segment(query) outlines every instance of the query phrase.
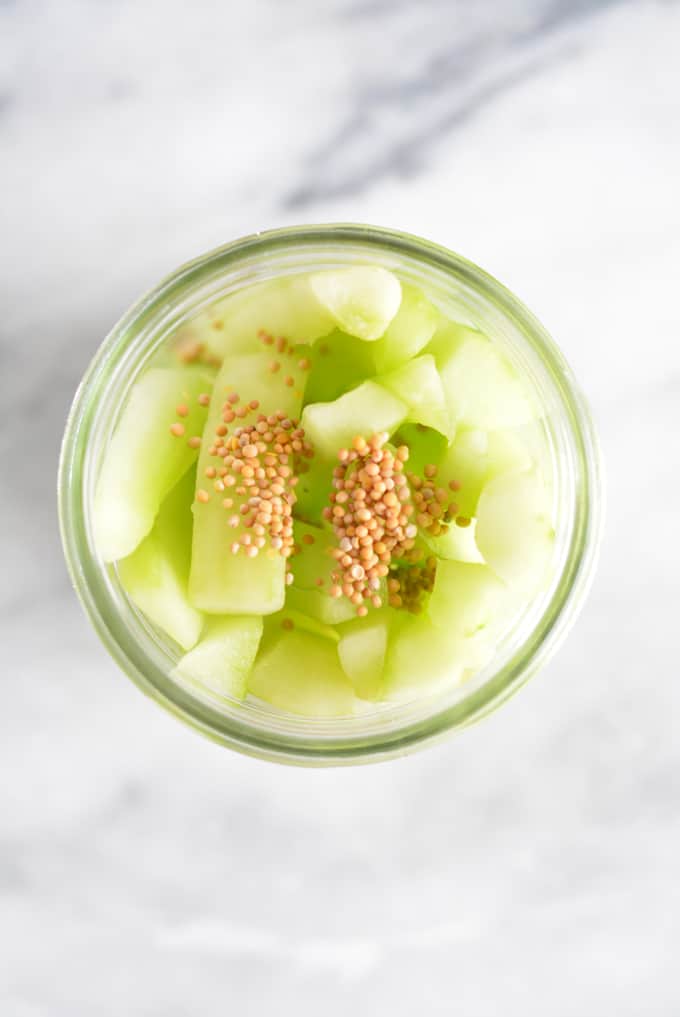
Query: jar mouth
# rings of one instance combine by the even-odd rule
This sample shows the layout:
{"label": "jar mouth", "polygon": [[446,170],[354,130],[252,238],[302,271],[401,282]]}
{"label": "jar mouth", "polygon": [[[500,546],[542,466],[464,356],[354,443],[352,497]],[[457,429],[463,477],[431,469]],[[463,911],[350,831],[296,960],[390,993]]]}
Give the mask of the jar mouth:
{"label": "jar mouth", "polygon": [[[593,574],[602,521],[600,455],[588,409],[563,355],[528,309],[495,279],[464,258],[418,237],[378,227],[346,224],[289,227],[252,235],[217,248],[180,267],[139,300],[110,331],[81,381],[66,424],[59,469],[59,512],[63,547],[74,587],[102,642],[129,677],[162,706],[212,739],[246,753],[283,762],[323,765],[369,761],[401,755],[469,724],[493,710],[520,688],[549,659],[575,618]],[[218,701],[172,677],[173,653],[128,599],[113,567],[104,565],[94,550],[89,515],[98,456],[110,435],[125,390],[165,339],[182,321],[225,293],[265,277],[363,260],[381,264],[433,291],[461,317],[501,342],[542,395],[559,483],[559,544],[550,587],[532,602],[500,646],[493,662],[461,686],[408,704],[387,706],[370,713],[323,721],[286,715],[248,703]]]}

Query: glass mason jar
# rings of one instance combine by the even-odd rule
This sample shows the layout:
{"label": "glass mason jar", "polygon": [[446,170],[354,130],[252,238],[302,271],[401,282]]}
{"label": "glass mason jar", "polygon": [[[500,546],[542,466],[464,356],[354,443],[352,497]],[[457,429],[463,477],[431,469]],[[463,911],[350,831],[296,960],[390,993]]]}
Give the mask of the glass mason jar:
{"label": "glass mason jar", "polygon": [[[334,765],[370,761],[404,754],[470,724],[504,702],[544,664],[567,631],[583,601],[593,572],[601,519],[601,486],[597,443],[587,408],[565,359],[534,317],[511,293],[479,268],[449,251],[416,237],[378,228],[353,225],[323,225],[276,230],[240,239],[187,263],[140,299],[108,335],[82,380],[69,415],[62,450],[59,477],[59,505],[63,545],[73,584],[102,642],[129,677],[162,706],[214,740],[239,751],[281,762],[314,765]],[[131,386],[159,346],[186,320],[240,286],[282,275],[336,267],[358,262],[382,265],[420,287],[452,318],[477,327],[500,345],[530,383],[543,411],[542,421],[553,480],[556,539],[549,585],[528,607],[502,641],[492,662],[464,684],[408,704],[382,706],[375,711],[343,718],[313,719],[280,713],[257,701],[236,702],[189,687],[171,676],[179,655],[176,647],[149,624],[126,595],[114,566],[103,563],[93,545],[91,521],[94,487],[102,457]]]}

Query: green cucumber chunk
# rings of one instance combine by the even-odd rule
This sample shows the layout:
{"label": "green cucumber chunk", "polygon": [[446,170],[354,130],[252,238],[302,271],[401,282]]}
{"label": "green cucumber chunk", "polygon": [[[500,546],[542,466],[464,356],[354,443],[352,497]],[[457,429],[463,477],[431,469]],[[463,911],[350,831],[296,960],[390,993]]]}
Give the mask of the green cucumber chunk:
{"label": "green cucumber chunk", "polygon": [[[278,554],[270,555],[264,551],[255,558],[231,554],[230,546],[241,537],[242,527],[232,528],[229,522],[231,516],[238,513],[240,501],[234,496],[234,507],[228,510],[223,507],[224,494],[217,494],[205,476],[205,469],[217,462],[208,452],[217,427],[221,423],[223,401],[230,392],[237,392],[243,402],[255,399],[261,403],[258,412],[269,414],[280,409],[292,418],[297,418],[300,410],[304,380],[299,372],[294,386],[286,386],[280,372],[273,374],[268,368],[270,356],[260,353],[230,358],[225,361],[217,377],[198,464],[197,487],[208,492],[211,498],[206,503],[194,501],[194,522],[192,560],[189,589],[192,602],[204,612],[218,614],[270,614],[282,609],[285,597],[285,560]],[[248,420],[257,418],[255,413]]]}
{"label": "green cucumber chunk", "polygon": [[477,635],[484,630],[495,631],[501,614],[509,599],[508,589],[487,565],[448,560],[438,562],[434,584],[428,607],[429,616],[435,626],[446,629],[453,638],[468,639]]}
{"label": "green cucumber chunk", "polygon": [[299,482],[296,489],[297,501],[294,507],[294,517],[313,523],[321,523],[323,509],[329,502],[329,495],[333,488],[333,470],[338,464],[337,456],[333,459],[320,456],[317,452],[313,459],[307,463],[307,471],[299,473]]}
{"label": "green cucumber chunk", "polygon": [[[95,544],[101,557],[108,562],[127,557],[151,530],[161,502],[195,460],[198,452],[187,444],[188,438],[201,435],[208,410],[198,403],[198,396],[211,390],[212,381],[205,371],[197,368],[179,367],[175,368],[159,367],[148,369],[134,385],[106,451],[96,486],[92,519]],[[178,437],[169,430],[175,425],[180,425],[184,433]],[[181,418],[176,411],[178,406],[187,407],[188,414]]]}
{"label": "green cucumber chunk", "polygon": [[316,342],[309,353],[312,364],[308,377],[305,392],[306,403],[330,402],[375,374],[375,364],[373,354],[373,346],[355,337],[337,330]]}
{"label": "green cucumber chunk", "polygon": [[197,341],[206,343],[211,352],[223,357],[241,353],[255,352],[261,348],[260,332],[264,331],[277,338],[283,337],[293,344],[301,343],[308,344],[332,331],[334,324],[333,318],[317,301],[310,287],[308,275],[293,275],[250,285],[217,302],[190,324]]}
{"label": "green cucumber chunk", "polygon": [[421,425],[407,423],[401,426],[393,437],[392,442],[395,446],[406,445],[409,450],[409,457],[406,466],[406,470],[420,475],[424,473],[425,466],[429,464],[436,465],[440,464],[446,452],[448,445],[446,438],[439,432]]}
{"label": "green cucumber chunk", "polygon": [[328,311],[340,329],[365,341],[375,341],[381,337],[399,309],[402,294],[400,281],[389,271],[377,266],[354,266],[315,273],[310,276],[310,286],[320,305]]}
{"label": "green cucumber chunk", "polygon": [[408,412],[406,404],[386,389],[372,381],[367,381],[332,402],[308,404],[303,411],[302,426],[320,455],[328,459],[337,461],[338,450],[349,445],[357,434],[366,437],[380,432],[393,433],[406,417]]}
{"label": "green cucumber chunk", "polygon": [[449,354],[439,357],[439,370],[452,422],[470,427],[494,430],[518,426],[526,423],[538,415],[526,387],[512,365],[495,345],[479,333],[467,330]]}
{"label": "green cucumber chunk", "polygon": [[458,322],[446,318],[442,318],[424,352],[434,356],[438,369],[442,367],[470,333],[482,337],[482,334]]}
{"label": "green cucumber chunk", "polygon": [[132,554],[118,562],[119,577],[130,598],[152,623],[162,630],[186,651],[198,641],[203,625],[203,616],[188,600],[188,584],[192,523],[191,507],[194,489],[194,470],[187,472],[163,502],[152,530]]}
{"label": "green cucumber chunk", "polygon": [[461,680],[468,661],[460,640],[444,629],[439,629],[425,616],[407,616],[394,629],[389,638],[382,687],[382,697],[388,701],[407,702],[444,691],[456,686]]}
{"label": "green cucumber chunk", "polygon": [[[330,552],[336,544],[330,531],[295,519],[293,532],[296,552],[290,559],[290,565],[293,576],[292,584],[301,589],[327,591],[331,583],[330,576],[337,563]],[[321,584],[316,583],[318,579],[322,580]]]}
{"label": "green cucumber chunk", "polygon": [[338,653],[342,668],[354,687],[355,693],[359,698],[372,701],[380,698],[389,630],[389,618],[387,610],[373,610],[365,618],[356,618],[341,625]]}
{"label": "green cucumber chunk", "polygon": [[476,520],[472,518],[470,525],[462,527],[453,522],[448,527],[448,531],[437,536],[422,532],[421,537],[429,549],[439,558],[463,562],[485,564],[476,542]]}
{"label": "green cucumber chunk", "polygon": [[266,641],[269,642],[279,634],[279,630],[297,629],[331,641],[337,644],[340,637],[336,628],[321,622],[311,616],[291,607],[287,600],[286,605],[281,611],[266,617]]}
{"label": "green cucumber chunk", "polygon": [[430,355],[421,355],[391,372],[378,376],[376,380],[406,404],[408,408],[408,420],[434,429],[450,439],[455,432],[455,425],[451,423],[445,399],[442,383],[437,370],[434,358]]}
{"label": "green cucumber chunk", "polygon": [[[286,607],[293,607],[323,625],[335,626],[356,616],[356,608],[346,597],[336,598],[330,596],[331,574],[336,564],[329,552],[336,545],[331,531],[296,520],[294,524],[294,541],[299,550],[290,560],[290,566],[293,577],[292,586],[287,589]],[[317,585],[317,579],[321,579],[323,584]],[[305,543],[311,539],[313,543]]]}
{"label": "green cucumber chunk", "polygon": [[344,623],[351,619],[356,618],[356,608],[347,597],[334,598],[317,590],[303,590],[292,586],[287,589],[286,604],[323,624],[332,626]]}
{"label": "green cucumber chunk", "polygon": [[252,695],[283,712],[310,717],[323,718],[351,715],[355,698],[352,686],[340,667],[336,646],[332,641],[295,629],[291,631],[282,631],[258,656],[249,679],[248,688]]}
{"label": "green cucumber chunk", "polygon": [[511,432],[503,431],[488,432],[477,428],[461,430],[439,464],[437,484],[445,487],[451,482],[457,482],[461,487],[452,494],[459,509],[458,514],[468,518],[475,516],[480,495],[485,485],[492,479],[505,473],[516,472],[528,469],[532,464],[531,456],[519,438]]}
{"label": "green cucumber chunk", "polygon": [[397,313],[387,328],[383,337],[372,347],[377,368],[381,373],[392,370],[414,357],[429,343],[440,321],[440,313],[416,287],[402,283],[402,299]]}
{"label": "green cucumber chunk", "polygon": [[477,512],[476,540],[481,553],[491,569],[513,589],[532,596],[547,584],[554,545],[554,531],[550,501],[541,475],[537,467],[525,472],[504,474],[495,478],[486,485],[480,497]]}
{"label": "green cucumber chunk", "polygon": [[238,617],[214,618],[207,623],[205,632],[199,643],[179,661],[173,672],[174,676],[223,697],[243,699],[247,691],[247,680],[256,657],[262,634],[263,622],[261,617],[243,615]]}

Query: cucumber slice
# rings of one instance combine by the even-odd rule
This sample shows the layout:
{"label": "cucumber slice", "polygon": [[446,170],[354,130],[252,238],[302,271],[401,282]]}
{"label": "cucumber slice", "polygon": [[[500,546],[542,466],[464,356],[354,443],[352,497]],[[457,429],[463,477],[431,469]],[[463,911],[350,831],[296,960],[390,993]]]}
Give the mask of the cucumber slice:
{"label": "cucumber slice", "polygon": [[336,646],[330,641],[308,633],[294,630],[283,633],[261,652],[250,675],[248,687],[252,695],[284,712],[310,717],[323,718],[351,715],[354,701],[353,687],[340,667]]}
{"label": "cucumber slice", "polygon": [[[227,394],[236,391],[243,401],[258,400],[260,404],[258,412],[271,413],[281,410],[293,419],[299,417],[306,380],[306,372],[298,367],[297,358],[275,353],[258,352],[250,354],[243,354],[225,359],[215,381],[214,389],[215,397],[208,424],[214,420],[213,433],[221,418],[221,407]],[[271,363],[276,360],[280,361],[282,367],[276,372],[271,371]],[[286,384],[286,377],[292,378],[293,385]]]}
{"label": "cucumber slice", "polygon": [[372,346],[357,338],[337,330],[315,343],[309,355],[312,362],[312,367],[309,373],[305,390],[305,401],[311,403],[332,401],[375,374],[375,366]]}
{"label": "cucumber slice", "polygon": [[521,471],[530,468],[532,461],[527,449],[517,437],[509,432],[488,432],[478,429],[465,429],[460,432],[439,465],[438,483],[444,486],[456,480],[461,486],[453,495],[459,508],[459,515],[471,518],[476,514],[478,501],[483,487],[494,477],[505,473]]}
{"label": "cucumber slice", "polygon": [[421,291],[411,285],[402,283],[402,299],[398,312],[389,325],[383,337],[372,348],[374,352],[376,365],[381,373],[394,369],[417,355],[430,341],[440,321],[440,313],[424,296]]}
{"label": "cucumber slice", "polygon": [[[264,553],[250,560],[230,552],[231,534],[240,532],[234,529],[224,534],[222,521],[207,518],[207,513],[196,511],[193,551],[189,588],[191,602],[208,614],[221,614],[228,610],[232,614],[271,614],[281,609],[285,601],[285,560],[278,554],[270,558]],[[210,539],[211,534],[216,537],[214,544]]]}
{"label": "cucumber slice", "polygon": [[[329,553],[336,544],[332,536],[327,530],[296,520],[294,524],[294,540],[298,550],[290,560],[294,586],[300,589],[327,591],[330,585],[330,575],[337,563]],[[322,585],[317,584],[317,579],[324,580]]]}
{"label": "cucumber slice", "polygon": [[[198,403],[198,395],[210,392],[212,382],[205,372],[196,368],[158,368],[150,368],[134,385],[105,454],[96,487],[92,519],[95,545],[103,560],[109,562],[128,556],[151,530],[161,502],[197,457],[198,452],[187,444],[187,438],[201,434],[207,413],[207,409]],[[180,423],[185,434],[177,437],[169,429]],[[181,405],[187,408],[188,414],[181,419],[175,409]]]}
{"label": "cucumber slice", "polygon": [[407,616],[395,629],[389,639],[385,665],[382,693],[383,699],[396,702],[407,702],[444,691],[457,685],[461,680],[465,669],[469,666],[461,640],[454,638],[447,630],[438,628],[425,616]]}
{"label": "cucumber slice", "polygon": [[356,608],[347,597],[335,598],[316,590],[303,590],[292,586],[287,589],[286,604],[325,625],[334,626],[345,622],[356,617]]}
{"label": "cucumber slice", "polygon": [[533,465],[537,467],[549,494],[551,494],[554,486],[554,466],[552,449],[543,419],[536,419],[521,427],[503,433],[505,438],[524,450],[529,461],[528,466]]}
{"label": "cucumber slice", "polygon": [[272,413],[280,409],[294,419],[301,407],[303,380],[299,371],[295,386],[287,387],[279,373],[273,374],[268,370],[270,355],[260,353],[226,359],[218,375],[198,462],[197,487],[208,491],[211,500],[204,502],[194,501],[194,523],[192,561],[189,589],[192,602],[207,613],[222,614],[270,614],[282,609],[285,597],[285,560],[278,554],[269,556],[266,552],[251,560],[231,553],[229,546],[241,536],[242,529],[229,527],[229,517],[238,511],[240,501],[234,496],[234,510],[226,511],[222,504],[223,497],[213,492],[205,476],[205,469],[216,461],[208,454],[212,438],[220,422],[223,399],[232,391],[238,392],[243,402],[258,399],[260,406],[258,412]]}
{"label": "cucumber slice", "polygon": [[460,486],[453,494],[461,516],[471,518],[475,515],[478,500],[483,486],[488,477],[488,433],[479,429],[467,429],[459,432],[441,462],[437,479],[437,483],[446,488],[451,481]]}
{"label": "cucumber slice", "polygon": [[518,434],[508,431],[489,431],[488,438],[487,459],[488,463],[487,482],[494,477],[513,472],[520,472],[530,469],[534,463],[533,457],[528,447]]}
{"label": "cucumber slice", "polygon": [[146,616],[184,649],[189,650],[198,641],[203,625],[203,617],[189,601],[187,593],[192,522],[191,507],[194,489],[194,470],[184,476],[162,504],[152,531],[131,555],[119,562],[118,571],[122,583],[132,600]]}
{"label": "cucumber slice", "polygon": [[338,631],[333,627],[323,623],[310,616],[291,607],[288,602],[283,610],[267,617],[266,622],[267,644],[277,637],[282,629],[297,629],[331,641],[337,644],[340,638]]}
{"label": "cucumber slice", "polygon": [[401,285],[398,279],[386,269],[375,266],[356,266],[311,274],[310,286],[320,305],[328,311],[340,329],[365,341],[374,341],[381,337],[399,309],[401,298]]}
{"label": "cucumber slice", "polygon": [[446,629],[452,638],[466,640],[479,634],[482,630],[497,631],[500,617],[509,598],[508,589],[487,565],[453,561],[439,561],[437,568],[434,584],[428,607],[428,614],[435,626]]}
{"label": "cucumber slice", "polygon": [[219,301],[192,324],[199,340],[206,342],[212,352],[224,357],[243,352],[254,352],[261,348],[258,333],[262,330],[276,337],[283,336],[292,343],[310,343],[333,330],[334,319],[317,301],[310,287],[308,275],[295,275],[251,285]]}
{"label": "cucumber slice", "polygon": [[199,644],[180,660],[173,672],[173,676],[225,697],[244,699],[247,689],[247,680],[255,660],[263,629],[263,618],[254,616],[240,616],[229,618],[217,618],[210,621]]}
{"label": "cucumber slice", "polygon": [[421,425],[411,424],[403,424],[393,438],[393,445],[398,446],[404,444],[409,448],[409,458],[406,464],[407,471],[422,475],[427,464],[439,465],[447,449],[447,442],[445,437],[439,432]]}
{"label": "cucumber slice", "polygon": [[[335,563],[329,552],[335,544],[333,537],[327,530],[296,520],[294,524],[294,540],[300,551],[289,560],[293,578],[292,586],[287,591],[286,606],[296,609],[323,626],[332,626],[356,617],[356,609],[347,598],[334,598],[329,595],[331,576]],[[319,578],[323,580],[321,587],[316,583]],[[313,543],[305,543],[311,539]]]}
{"label": "cucumber slice", "polygon": [[321,522],[323,508],[329,503],[329,495],[333,488],[333,470],[338,463],[337,457],[333,460],[319,455],[317,449],[317,454],[308,464],[309,468],[307,472],[300,473],[298,485],[296,489],[297,501],[294,507],[294,514],[296,518],[315,523]]}
{"label": "cucumber slice", "polygon": [[453,523],[449,527],[447,532],[438,536],[434,536],[423,531],[421,535],[425,543],[436,556],[445,559],[463,562],[484,564],[484,560],[478,548],[475,537],[476,527],[476,520],[472,519],[469,526],[461,527]]}
{"label": "cucumber slice", "polygon": [[463,425],[490,430],[507,428],[522,425],[538,415],[530,399],[526,388],[512,366],[492,343],[478,332],[466,331],[464,338],[456,345],[450,355],[440,359],[439,369],[452,421]]}
{"label": "cucumber slice", "polygon": [[455,428],[451,423],[446,404],[442,383],[438,373],[434,359],[431,355],[423,355],[389,373],[379,376],[376,380],[400,399],[408,406],[408,420],[435,429],[448,438],[452,438]]}
{"label": "cucumber slice", "polygon": [[547,583],[554,543],[554,534],[550,502],[541,476],[537,468],[525,472],[504,474],[488,483],[481,494],[478,505],[476,538],[481,553],[491,569],[513,589],[532,596]]}
{"label": "cucumber slice", "polygon": [[302,426],[319,453],[329,459],[337,459],[338,450],[349,445],[356,435],[370,436],[379,432],[392,433],[406,417],[408,410],[406,404],[386,389],[372,381],[368,381],[330,403],[307,404],[303,413]]}
{"label": "cucumber slice", "polygon": [[341,665],[345,673],[350,680],[358,697],[365,700],[377,700],[380,695],[389,631],[389,623],[387,611],[375,611],[363,618],[357,618],[342,625],[338,647],[338,652]]}
{"label": "cucumber slice", "polygon": [[484,338],[482,334],[458,322],[443,318],[434,333],[431,340],[425,348],[424,352],[433,355],[439,369],[445,364],[454,352],[470,334]]}

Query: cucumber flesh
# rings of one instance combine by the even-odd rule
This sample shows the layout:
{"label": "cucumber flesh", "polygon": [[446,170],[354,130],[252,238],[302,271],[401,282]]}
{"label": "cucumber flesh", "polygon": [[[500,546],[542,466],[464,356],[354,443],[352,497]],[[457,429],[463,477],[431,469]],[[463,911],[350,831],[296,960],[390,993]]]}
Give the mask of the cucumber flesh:
{"label": "cucumber flesh", "polygon": [[469,518],[474,517],[478,500],[488,474],[488,433],[480,429],[466,429],[459,432],[454,441],[444,456],[439,467],[437,482],[446,488],[451,481],[460,486],[452,494],[459,509],[459,515]]}
{"label": "cucumber flesh", "polygon": [[219,301],[203,314],[194,327],[200,330],[203,340],[209,343],[211,351],[223,357],[239,353],[255,352],[262,347],[258,334],[262,330],[276,337],[284,337],[294,344],[301,343],[309,344],[332,331],[334,324],[333,318],[317,301],[310,287],[308,275],[294,275],[251,285]]}
{"label": "cucumber flesh", "polygon": [[[285,601],[285,560],[279,555],[260,554],[257,558],[249,559],[231,553],[230,546],[234,529],[224,534],[221,522],[210,520],[201,512],[197,510],[196,517],[189,589],[191,602],[207,614],[255,614],[268,615],[281,609]],[[200,510],[207,506],[194,506]]]}
{"label": "cucumber flesh", "polygon": [[294,507],[294,514],[296,518],[311,522],[321,522],[323,508],[328,504],[329,496],[333,486],[333,470],[337,464],[337,457],[332,459],[319,455],[317,449],[317,453],[308,464],[308,471],[299,474],[299,482],[296,489],[297,501]]}
{"label": "cucumber flesh", "polygon": [[417,355],[430,341],[440,321],[440,313],[426,298],[421,291],[411,285],[402,283],[402,299],[398,312],[387,328],[383,337],[372,347],[375,356],[376,366],[381,373],[394,369]]}
{"label": "cucumber flesh", "polygon": [[440,464],[447,450],[447,440],[442,434],[435,430],[419,425],[407,423],[401,426],[393,438],[394,446],[405,445],[409,448],[409,456],[406,466],[407,471],[422,475],[426,465],[431,464],[436,465]]}
{"label": "cucumber flesh", "polygon": [[222,505],[223,496],[214,493],[205,477],[205,469],[216,462],[209,452],[211,441],[221,420],[222,404],[228,393],[236,391],[243,402],[258,399],[260,406],[258,412],[272,413],[280,409],[293,419],[299,414],[302,398],[303,378],[297,377],[298,384],[287,387],[279,373],[273,374],[268,370],[270,355],[261,353],[226,359],[217,377],[198,464],[197,487],[208,491],[211,500],[204,502],[194,501],[194,523],[192,561],[189,590],[192,602],[207,613],[222,614],[269,614],[282,609],[285,597],[285,560],[278,554],[263,553],[252,559],[230,553],[231,543],[239,539],[242,531],[229,525],[230,515],[238,513],[239,501],[234,497],[234,508],[228,511]]}
{"label": "cucumber flesh", "polygon": [[162,504],[152,531],[131,555],[119,562],[118,571],[122,583],[131,599],[146,616],[185,650],[189,649],[198,641],[203,625],[203,616],[188,600],[188,582],[192,521],[191,505],[193,498],[194,484],[193,471],[189,471],[179,482]]}
{"label": "cucumber flesh", "polygon": [[[211,405],[210,422],[216,427],[220,421],[222,404],[228,394],[235,391],[240,395],[242,401],[258,400],[260,404],[259,412],[268,414],[281,410],[293,419],[299,417],[307,374],[298,366],[296,358],[269,352],[257,352],[250,354],[243,354],[225,359],[215,381],[214,390],[215,394],[214,405]],[[274,360],[281,361],[281,368],[273,373],[270,367]],[[284,381],[289,375],[294,383],[291,387]]]}
{"label": "cucumber flesh", "polygon": [[389,629],[389,624],[387,610],[370,612],[365,618],[357,618],[341,626],[338,652],[341,666],[352,684],[358,697],[365,700],[376,700],[380,697]]}
{"label": "cucumber flesh", "polygon": [[[286,608],[293,607],[323,626],[336,625],[356,616],[356,609],[347,598],[333,598],[329,594],[331,575],[336,563],[329,553],[335,542],[332,535],[328,530],[296,520],[294,524],[294,540],[299,551],[290,560],[290,568],[293,576],[292,585],[287,589]],[[323,584],[317,585],[317,579],[321,579]],[[311,544],[304,541],[313,540]]]}
{"label": "cucumber flesh", "polygon": [[484,564],[484,560],[478,548],[475,537],[476,527],[476,520],[472,519],[469,526],[461,527],[454,522],[450,524],[446,533],[436,536],[423,532],[422,538],[431,551],[439,558],[470,563]]}
{"label": "cucumber flesh", "polygon": [[[151,529],[162,501],[198,456],[197,450],[188,446],[187,439],[202,433],[207,411],[197,400],[200,394],[210,392],[212,381],[202,369],[182,367],[172,368],[158,367],[149,369],[134,385],[105,454],[96,486],[92,519],[95,545],[102,558],[108,562],[129,556]],[[175,436],[169,429],[176,424],[181,424],[185,435]],[[188,415],[181,419],[175,409],[181,405],[187,406]]]}
{"label": "cucumber flesh", "polygon": [[447,408],[442,383],[438,373],[434,359],[431,355],[421,355],[391,372],[378,376],[376,380],[400,399],[407,405],[409,421],[430,427],[438,431],[446,437],[451,438],[455,432],[455,425],[452,425]]}
{"label": "cucumber flesh", "polygon": [[344,623],[351,619],[356,618],[356,608],[347,597],[334,598],[317,590],[303,590],[292,586],[287,589],[286,604],[323,624],[332,626]]}
{"label": "cucumber flesh", "polygon": [[511,432],[503,431],[488,432],[477,428],[461,430],[443,458],[439,470],[438,483],[445,487],[451,481],[457,481],[461,487],[453,495],[459,508],[459,515],[471,518],[475,516],[480,495],[485,485],[496,476],[528,469],[532,464],[531,456],[519,438]]}
{"label": "cucumber flesh", "polygon": [[433,355],[439,370],[443,366],[469,335],[477,336],[484,338],[482,334],[458,322],[443,318],[435,331],[430,342],[425,347],[424,352]]}
{"label": "cucumber flesh", "polygon": [[438,628],[425,616],[407,616],[395,629],[389,640],[385,665],[382,693],[383,699],[396,702],[407,702],[444,691],[454,687],[461,681],[463,673],[468,664],[460,639],[453,638],[447,630]]}
{"label": "cucumber flesh", "polygon": [[332,402],[308,404],[303,412],[302,425],[308,437],[322,456],[330,460],[337,459],[337,453],[340,448],[348,446],[356,435],[368,436],[381,432],[392,433],[407,416],[408,409],[405,403],[379,384],[372,381],[366,382]]}
{"label": "cucumber flesh", "polygon": [[491,430],[520,426],[538,415],[525,386],[510,363],[492,343],[479,333],[468,331],[449,355],[440,359],[439,369],[452,422],[462,425]]}
{"label": "cucumber flesh", "polygon": [[211,619],[207,624],[205,633],[198,644],[180,660],[173,672],[173,676],[225,697],[244,699],[247,689],[247,680],[255,660],[263,629],[262,617],[245,616]]}
{"label": "cucumber flesh", "polygon": [[[293,577],[292,583],[296,588],[310,590],[327,590],[331,584],[330,576],[337,563],[330,553],[335,544],[331,534],[320,527],[295,520],[293,530],[296,552],[290,560],[290,564]],[[317,584],[317,579],[323,580],[322,585]]]}
{"label": "cucumber flesh", "polygon": [[375,341],[381,337],[399,309],[402,294],[399,280],[388,270],[375,266],[354,266],[346,268],[315,273],[310,276],[310,286],[320,305],[328,311],[340,329],[365,341]]}
{"label": "cucumber flesh", "polygon": [[351,715],[355,698],[353,688],[340,666],[336,647],[332,641],[295,629],[291,631],[283,631],[258,656],[248,682],[249,692],[257,698],[286,713],[318,718],[327,718]]}
{"label": "cucumber flesh", "polygon": [[337,644],[340,637],[337,629],[330,625],[321,622],[311,616],[293,608],[287,602],[285,607],[280,612],[266,617],[266,634],[268,643],[279,635],[281,629],[297,629],[331,641]]}
{"label": "cucumber flesh", "polygon": [[480,497],[477,512],[476,538],[481,553],[492,570],[513,589],[532,596],[547,584],[554,544],[554,531],[549,498],[541,475],[537,468],[528,471],[501,475],[486,485]]}
{"label": "cucumber flesh", "polygon": [[429,616],[435,626],[445,629],[453,638],[465,640],[475,636],[485,630],[492,630],[500,618],[502,607],[508,602],[509,594],[507,588],[487,565],[467,563],[449,560],[438,563],[434,584],[428,607]]}
{"label": "cucumber flesh", "polygon": [[309,354],[312,364],[308,377],[305,392],[305,401],[311,403],[332,401],[375,374],[375,364],[373,354],[373,346],[355,337],[337,330],[314,344]]}

